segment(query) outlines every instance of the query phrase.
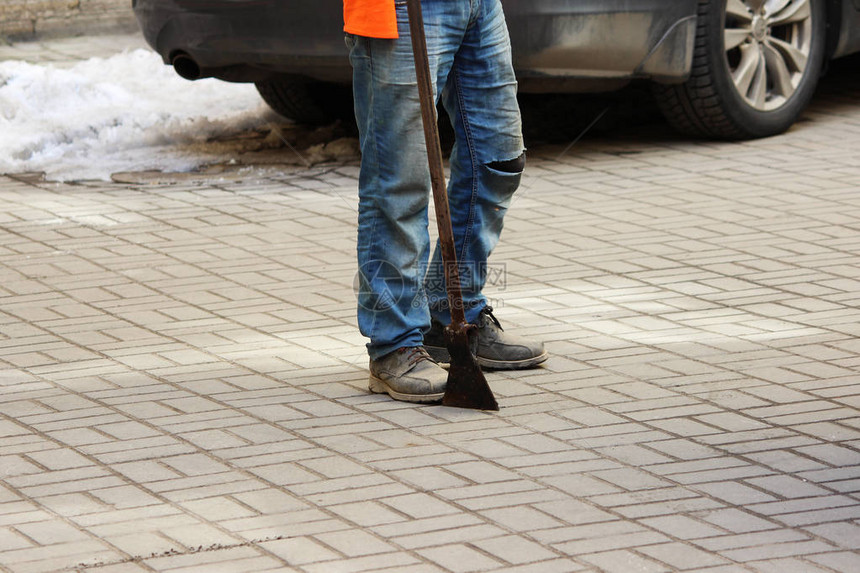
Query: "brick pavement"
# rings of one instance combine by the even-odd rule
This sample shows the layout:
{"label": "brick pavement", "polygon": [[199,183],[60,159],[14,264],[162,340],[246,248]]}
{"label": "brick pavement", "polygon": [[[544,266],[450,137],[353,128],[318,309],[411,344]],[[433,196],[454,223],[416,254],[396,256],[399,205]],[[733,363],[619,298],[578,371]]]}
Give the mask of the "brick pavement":
{"label": "brick pavement", "polygon": [[502,407],[498,414],[405,404],[367,393],[363,341],[355,329],[353,283],[357,168],[344,164],[125,183],[51,183],[27,173],[0,177],[0,571],[18,573],[58,571],[141,572],[573,572],[578,571],[847,572],[860,570],[860,194],[860,77],[847,73],[825,86],[805,120],[785,136],[749,143],[686,142],[654,126],[586,140],[563,155],[564,146],[537,145],[494,262],[507,272],[491,293],[504,323],[545,340],[553,357],[538,371],[486,374]]}

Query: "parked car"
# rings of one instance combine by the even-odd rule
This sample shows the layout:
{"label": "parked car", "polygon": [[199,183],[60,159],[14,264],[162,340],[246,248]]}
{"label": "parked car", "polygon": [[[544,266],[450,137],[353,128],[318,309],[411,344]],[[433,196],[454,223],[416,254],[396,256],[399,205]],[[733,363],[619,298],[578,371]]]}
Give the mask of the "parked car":
{"label": "parked car", "polygon": [[[503,0],[510,31],[515,66],[522,92],[567,93],[611,91],[638,79],[650,80],[659,106],[672,125],[687,134],[728,139],[754,138],[777,134],[792,126],[810,100],[828,60],[860,50],[860,0]],[[279,113],[300,122],[320,124],[350,112],[350,69],[342,32],[342,2],[332,0],[133,0],[133,7],[147,42],[182,76],[192,80],[212,76],[226,81],[255,83],[264,100]]]}

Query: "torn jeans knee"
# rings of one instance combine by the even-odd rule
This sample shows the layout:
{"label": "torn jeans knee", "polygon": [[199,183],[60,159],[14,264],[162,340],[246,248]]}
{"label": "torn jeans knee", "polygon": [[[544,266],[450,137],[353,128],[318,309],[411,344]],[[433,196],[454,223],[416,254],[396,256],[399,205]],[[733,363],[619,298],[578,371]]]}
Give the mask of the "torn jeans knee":
{"label": "torn jeans knee", "polygon": [[524,152],[520,156],[514,159],[505,161],[495,161],[487,164],[487,167],[504,173],[517,174],[521,173],[524,171],[526,163],[526,156]]}

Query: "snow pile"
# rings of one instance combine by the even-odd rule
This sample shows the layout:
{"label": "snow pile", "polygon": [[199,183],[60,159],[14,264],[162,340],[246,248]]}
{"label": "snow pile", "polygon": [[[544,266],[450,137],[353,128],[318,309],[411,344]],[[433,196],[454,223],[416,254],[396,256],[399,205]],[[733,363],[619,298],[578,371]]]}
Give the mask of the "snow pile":
{"label": "snow pile", "polygon": [[190,82],[181,78],[153,52],[141,49],[104,59],[95,58],[65,69],[14,61],[0,61],[0,173],[43,172],[52,180],[99,179],[108,180],[113,172],[152,169],[167,171],[187,171],[202,164],[220,159],[202,145],[206,140],[244,131],[266,123],[272,116],[251,84],[231,84],[212,79]]}

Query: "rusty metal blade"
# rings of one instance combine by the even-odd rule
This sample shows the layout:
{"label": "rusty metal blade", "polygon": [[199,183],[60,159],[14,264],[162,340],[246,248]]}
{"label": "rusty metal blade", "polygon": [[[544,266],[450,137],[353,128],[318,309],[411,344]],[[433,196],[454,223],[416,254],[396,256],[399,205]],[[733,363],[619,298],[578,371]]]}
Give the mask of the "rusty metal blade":
{"label": "rusty metal blade", "polygon": [[476,336],[476,326],[469,324],[462,324],[456,328],[452,325],[446,328],[445,334],[447,346],[450,356],[450,363],[446,389],[442,402],[445,406],[483,410],[499,411],[499,406],[475,357],[470,350],[470,338]]}

